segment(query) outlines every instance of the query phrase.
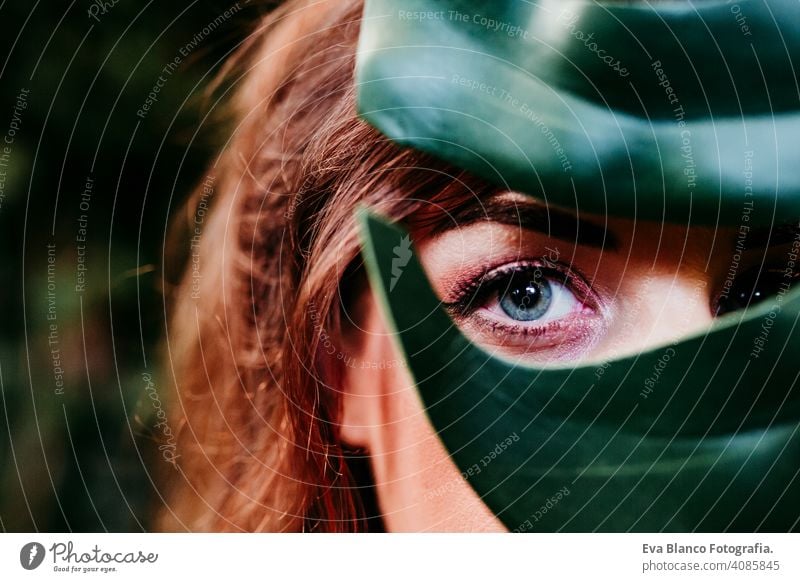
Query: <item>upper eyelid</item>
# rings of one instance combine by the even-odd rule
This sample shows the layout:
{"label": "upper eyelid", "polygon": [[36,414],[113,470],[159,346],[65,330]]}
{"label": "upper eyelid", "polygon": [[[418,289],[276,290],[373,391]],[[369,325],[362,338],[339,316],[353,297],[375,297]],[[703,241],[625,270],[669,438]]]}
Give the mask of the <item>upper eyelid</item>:
{"label": "upper eyelid", "polygon": [[470,277],[468,282],[463,282],[454,289],[457,296],[463,295],[478,288],[492,283],[493,281],[512,274],[515,270],[534,269],[542,269],[549,268],[541,258],[533,258],[531,259],[522,259],[511,262],[487,267],[483,269],[477,274]]}

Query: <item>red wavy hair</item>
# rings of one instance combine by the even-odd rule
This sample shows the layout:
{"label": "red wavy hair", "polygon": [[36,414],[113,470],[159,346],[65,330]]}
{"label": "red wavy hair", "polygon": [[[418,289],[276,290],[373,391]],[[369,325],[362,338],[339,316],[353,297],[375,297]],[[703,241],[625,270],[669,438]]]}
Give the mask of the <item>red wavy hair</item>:
{"label": "red wavy hair", "polygon": [[341,341],[348,302],[356,301],[366,284],[361,268],[354,210],[362,202],[395,219],[410,219],[432,201],[445,206],[462,202],[466,193],[485,187],[479,181],[417,152],[398,148],[356,117],[354,101],[354,64],[362,2],[353,0],[290,0],[264,18],[225,72],[235,86],[235,94],[226,106],[234,124],[233,133],[189,207],[186,221],[177,223],[174,234],[184,246],[195,233],[198,206],[205,212],[192,263],[171,296],[166,343],[167,368],[174,391],[171,420],[177,428],[176,471],[171,470],[157,527],[163,530],[243,531],[358,531],[367,527],[363,480],[354,478],[352,465],[359,455],[341,443],[336,430],[341,401],[337,387],[346,358]]}

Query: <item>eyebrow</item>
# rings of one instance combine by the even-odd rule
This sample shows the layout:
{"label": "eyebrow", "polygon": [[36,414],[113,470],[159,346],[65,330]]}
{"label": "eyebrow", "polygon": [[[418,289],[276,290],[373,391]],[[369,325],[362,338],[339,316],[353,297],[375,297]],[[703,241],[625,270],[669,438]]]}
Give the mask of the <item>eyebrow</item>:
{"label": "eyebrow", "polygon": [[618,248],[617,238],[605,227],[580,218],[573,213],[502,195],[491,197],[482,204],[471,203],[460,205],[450,213],[449,220],[440,222],[434,230],[436,234],[481,222],[493,222],[539,232],[546,235],[579,245],[610,249]]}

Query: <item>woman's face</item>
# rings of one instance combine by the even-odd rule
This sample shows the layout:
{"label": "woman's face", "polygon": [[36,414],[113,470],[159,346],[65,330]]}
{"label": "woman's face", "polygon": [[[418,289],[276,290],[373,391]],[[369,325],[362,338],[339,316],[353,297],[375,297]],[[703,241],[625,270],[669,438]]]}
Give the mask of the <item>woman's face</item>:
{"label": "woman's face", "polygon": [[[780,267],[786,243],[792,240],[781,231],[701,228],[580,216],[549,210],[525,196],[505,192],[449,213],[432,206],[423,213],[434,217],[438,226],[414,232],[415,249],[439,298],[470,340],[499,357],[530,364],[613,358],[667,342],[708,326],[717,313],[725,313],[773,292],[770,266]],[[351,364],[346,368],[341,436],[347,443],[369,450],[379,503],[388,531],[504,531],[504,527],[485,506],[450,459],[427,418],[412,381],[372,293],[355,300],[345,343]]]}

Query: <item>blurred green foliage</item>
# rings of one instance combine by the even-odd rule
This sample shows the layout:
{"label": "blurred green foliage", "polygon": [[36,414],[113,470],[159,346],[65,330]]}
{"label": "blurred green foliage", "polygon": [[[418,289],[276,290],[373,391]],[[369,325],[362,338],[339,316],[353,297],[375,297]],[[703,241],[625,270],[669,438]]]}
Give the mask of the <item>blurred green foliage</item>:
{"label": "blurred green foliage", "polygon": [[[184,248],[166,248],[168,221],[201,177],[211,155],[221,145],[226,128],[204,117],[211,105],[204,90],[228,53],[244,39],[260,15],[270,7],[265,3],[208,0],[179,3],[81,0],[69,3],[0,1],[0,57],[0,220],[3,235],[0,296],[3,307],[0,359],[2,426],[0,430],[0,528],[4,531],[139,531],[152,527],[152,515],[160,500],[156,474],[167,465],[159,451],[155,398],[168,399],[167,387],[155,380],[148,390],[147,373],[158,379],[159,340],[164,331],[162,266],[164,253],[186,253]],[[147,111],[142,110],[155,86],[159,88]],[[176,67],[167,75],[163,69],[171,63]]]}

